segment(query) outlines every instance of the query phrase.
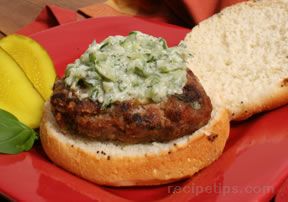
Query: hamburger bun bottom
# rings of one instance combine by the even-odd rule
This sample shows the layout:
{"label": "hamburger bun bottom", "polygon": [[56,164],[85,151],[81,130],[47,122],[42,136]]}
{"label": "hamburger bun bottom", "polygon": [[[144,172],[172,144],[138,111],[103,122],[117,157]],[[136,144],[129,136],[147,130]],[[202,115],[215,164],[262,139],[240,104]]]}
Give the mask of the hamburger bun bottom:
{"label": "hamburger bun bottom", "polygon": [[229,134],[229,113],[224,109],[215,109],[213,110],[211,119],[207,125],[199,129],[191,135],[188,135],[166,143],[157,143],[125,145],[109,142],[101,142],[70,134],[63,134],[60,130],[51,111],[50,101],[45,102],[44,112],[40,126],[40,139],[45,152],[52,161],[57,165],[85,179],[98,184],[112,186],[134,186],[157,185],[164,184],[190,177],[194,174],[214,161],[220,156],[223,150]]}

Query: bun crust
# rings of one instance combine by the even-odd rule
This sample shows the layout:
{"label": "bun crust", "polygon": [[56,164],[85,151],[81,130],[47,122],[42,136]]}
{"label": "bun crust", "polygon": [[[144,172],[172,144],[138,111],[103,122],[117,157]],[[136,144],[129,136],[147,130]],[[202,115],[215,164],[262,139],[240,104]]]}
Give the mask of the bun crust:
{"label": "bun crust", "polygon": [[[188,137],[184,138],[180,141],[177,140],[169,144],[159,143],[143,146],[139,146],[139,149],[135,149],[123,154],[112,155],[112,150],[119,149],[122,151],[125,146],[115,145],[113,147],[108,144],[98,142],[99,147],[106,148],[104,156],[102,150],[99,154],[97,148],[93,148],[94,152],[90,149],[86,149],[90,143],[78,139],[72,141],[73,137],[68,137],[60,132],[52,114],[48,101],[45,105],[44,113],[40,128],[40,137],[43,148],[50,159],[57,165],[81,177],[98,184],[113,186],[136,186],[165,184],[171,182],[191,176],[203,168],[210,164],[220,156],[224,148],[229,132],[229,114],[224,108],[213,112],[213,117],[207,125]],[[165,149],[154,151],[155,147],[160,147]],[[138,146],[133,144],[134,148]],[[146,147],[150,149],[145,150]]]}

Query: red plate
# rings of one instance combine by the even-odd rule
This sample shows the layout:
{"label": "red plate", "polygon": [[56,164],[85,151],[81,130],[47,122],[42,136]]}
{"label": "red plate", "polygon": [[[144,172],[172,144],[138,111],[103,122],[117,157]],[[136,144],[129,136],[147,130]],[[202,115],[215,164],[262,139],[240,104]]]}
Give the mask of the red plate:
{"label": "red plate", "polygon": [[[156,200],[171,201],[263,201],[271,199],[276,193],[279,186],[288,175],[288,106],[266,113],[264,113],[244,122],[232,125],[231,133],[223,155],[215,163],[203,170],[191,179],[164,186],[131,188],[115,188],[99,186],[86,181],[63,170],[52,164],[44,154],[40,145],[36,145],[31,151],[16,155],[0,155],[0,192],[16,200],[35,201],[90,201],[94,200],[109,201],[125,201],[129,200],[146,201]],[[58,74],[62,75],[66,64],[71,62],[81,54],[94,39],[100,41],[110,35],[127,35],[130,31],[138,30],[167,39],[169,45],[175,45],[182,39],[189,30],[166,24],[157,24],[140,19],[125,17],[112,17],[108,18],[91,19],[62,26],[35,34],[31,36],[44,46],[51,56],[56,66]]]}
{"label": "red plate", "polygon": [[282,184],[280,189],[275,198],[275,202],[287,202],[288,196],[288,177],[283,184]]}

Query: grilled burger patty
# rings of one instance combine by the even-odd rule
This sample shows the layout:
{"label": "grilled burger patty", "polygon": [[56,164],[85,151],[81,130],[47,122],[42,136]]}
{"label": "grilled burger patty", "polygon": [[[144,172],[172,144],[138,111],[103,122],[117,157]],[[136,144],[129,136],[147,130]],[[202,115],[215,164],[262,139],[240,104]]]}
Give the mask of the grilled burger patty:
{"label": "grilled burger patty", "polygon": [[198,129],[207,124],[211,114],[212,108],[210,100],[199,82],[191,71],[187,69],[187,82],[183,88],[183,93],[168,96],[167,99],[159,103],[153,103],[143,104],[136,100],[131,100],[120,102],[116,102],[106,109],[101,109],[101,103],[92,101],[88,98],[80,100],[65,84],[63,80],[58,80],[55,84],[53,90],[53,94],[50,101],[56,121],[64,133],[67,132],[77,135],[86,136],[101,141],[113,141],[130,144],[138,143],[159,142],[165,142],[187,135],[191,134]]}

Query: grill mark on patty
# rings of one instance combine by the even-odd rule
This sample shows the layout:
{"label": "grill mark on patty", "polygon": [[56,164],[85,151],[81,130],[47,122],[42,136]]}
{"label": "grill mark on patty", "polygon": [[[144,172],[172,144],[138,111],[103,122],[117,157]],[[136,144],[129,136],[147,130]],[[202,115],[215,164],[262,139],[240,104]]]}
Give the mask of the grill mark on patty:
{"label": "grill mark on patty", "polygon": [[136,123],[136,125],[142,125],[143,120],[144,121],[142,117],[139,113],[135,113],[137,114],[133,114],[132,117],[132,121]]}
{"label": "grill mark on patty", "polygon": [[152,113],[146,113],[143,115],[140,114],[140,113],[136,113],[132,115],[132,122],[133,122],[137,125],[135,126],[142,127],[144,129],[152,130],[156,129],[161,128],[161,125],[160,120],[157,120],[157,116]]}
{"label": "grill mark on patty", "polygon": [[[105,109],[101,109],[101,104],[88,99],[79,100],[75,94],[65,84],[63,80],[58,80],[53,87],[53,94],[50,101],[55,118],[61,129],[70,131],[74,134],[83,136],[87,136],[102,141],[114,141],[127,144],[155,142],[165,142],[187,135],[192,134],[194,131],[207,124],[210,118],[212,109],[210,100],[194,75],[190,70],[187,70],[187,82],[183,88],[183,93],[169,96],[163,101],[159,103],[150,103],[142,104],[136,100],[129,100],[112,104],[110,108]],[[196,101],[200,104],[200,109],[194,109],[191,104]]]}
{"label": "grill mark on patty", "polygon": [[197,90],[192,84],[187,84],[189,85],[185,85],[183,89],[183,94],[177,95],[176,96],[178,99],[184,102],[188,103],[192,103],[194,101],[198,100],[200,97],[200,95]]}
{"label": "grill mark on patty", "polygon": [[131,107],[130,103],[124,102],[122,103],[120,103],[120,108],[122,112],[126,112],[129,111],[130,107]]}

